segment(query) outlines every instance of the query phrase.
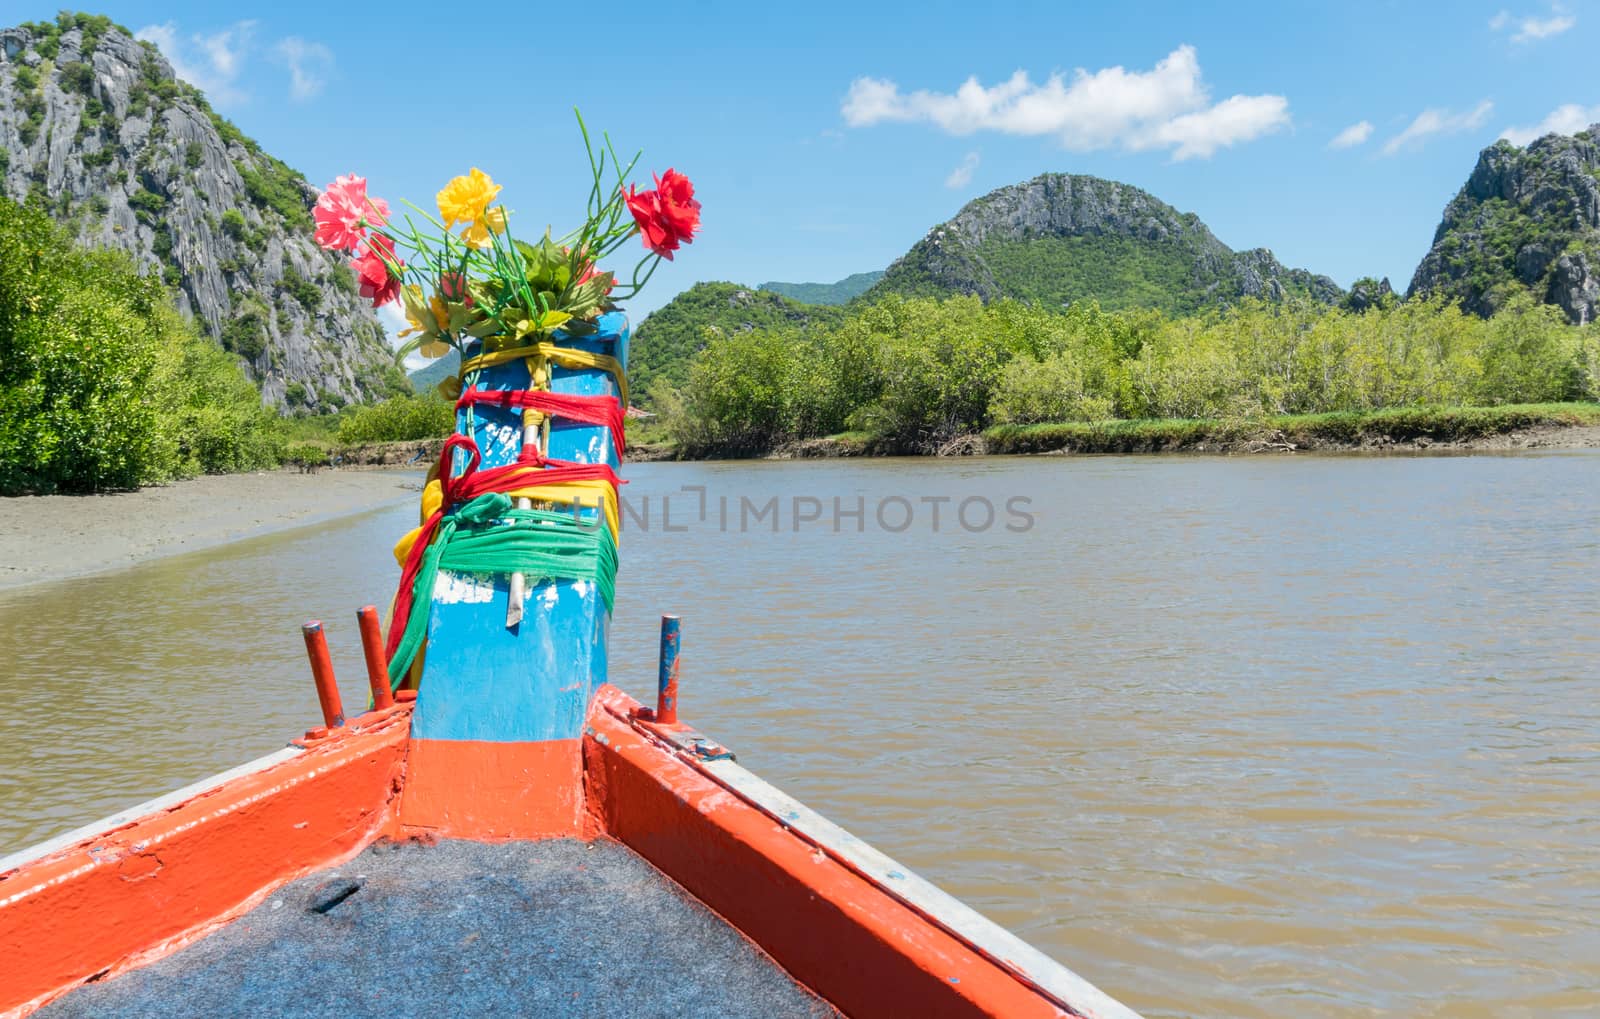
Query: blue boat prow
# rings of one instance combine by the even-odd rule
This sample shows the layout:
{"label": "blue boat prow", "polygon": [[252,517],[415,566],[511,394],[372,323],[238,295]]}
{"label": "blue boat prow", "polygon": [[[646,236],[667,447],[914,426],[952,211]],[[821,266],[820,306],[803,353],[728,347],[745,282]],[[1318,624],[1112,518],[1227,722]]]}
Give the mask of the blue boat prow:
{"label": "blue boat prow", "polygon": [[[477,576],[440,569],[432,595],[412,738],[424,746],[423,765],[437,757],[449,771],[470,755],[512,765],[518,775],[553,767],[552,782],[577,768],[577,746],[593,692],[606,681],[609,610],[596,584],[585,580],[526,578],[526,610],[519,624],[506,625],[512,579],[505,575]],[[522,411],[480,403],[458,411],[457,432],[473,437],[482,456],[480,471],[516,462],[523,445]],[[609,428],[554,416],[544,456],[552,460],[620,466],[620,457]],[[626,365],[630,326],[622,313],[602,315],[595,333],[580,337],[556,333],[557,346],[608,356]],[[561,394],[622,398],[618,380],[605,370],[550,364],[548,389]],[[497,391],[537,388],[524,359],[471,372],[463,387]],[[531,821],[540,811],[530,798],[505,825],[490,824],[492,835],[546,834],[546,823],[565,831],[566,804],[559,805],[555,819]],[[469,834],[475,827],[424,808],[408,819],[420,827],[436,826],[446,833]],[[597,504],[574,511],[587,526],[607,526]],[[431,777],[423,774],[416,801],[420,807],[430,802]],[[525,818],[539,830],[529,832],[521,827]],[[458,473],[465,468],[464,457],[454,466]]]}

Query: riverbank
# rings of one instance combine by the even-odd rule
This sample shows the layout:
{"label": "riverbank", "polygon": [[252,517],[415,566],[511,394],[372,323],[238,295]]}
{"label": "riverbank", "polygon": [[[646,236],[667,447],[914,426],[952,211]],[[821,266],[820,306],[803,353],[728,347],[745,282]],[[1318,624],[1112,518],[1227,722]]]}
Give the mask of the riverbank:
{"label": "riverbank", "polygon": [[630,461],[762,458],[789,459],[916,455],[947,456],[1023,454],[1243,454],[1312,452],[1385,453],[1440,453],[1485,450],[1600,448],[1600,404],[1562,403],[1455,408],[1406,408],[1375,411],[1225,420],[1160,419],[994,426],[981,433],[963,434],[936,444],[914,446],[863,432],[784,442],[764,450],[677,447],[665,442],[629,448]]}
{"label": "riverbank", "polygon": [[0,499],[0,590],[95,573],[156,558],[203,549],[254,536],[363,512],[415,498],[420,488],[420,471],[384,470],[326,470],[308,474],[285,470],[209,476],[128,492],[78,496],[22,496]]}

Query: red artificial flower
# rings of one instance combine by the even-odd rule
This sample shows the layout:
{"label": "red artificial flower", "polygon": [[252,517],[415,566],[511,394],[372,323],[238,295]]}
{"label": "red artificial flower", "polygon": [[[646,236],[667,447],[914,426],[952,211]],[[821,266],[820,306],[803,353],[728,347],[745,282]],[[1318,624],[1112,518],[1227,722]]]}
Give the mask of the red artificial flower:
{"label": "red artificial flower", "polygon": [[701,204],[695,199],[693,186],[688,178],[669,168],[666,172],[655,177],[656,189],[640,193],[631,185],[624,197],[630,211],[639,227],[642,241],[649,250],[670,261],[681,243],[690,243],[699,226]]}
{"label": "red artificial flower", "polygon": [[357,274],[361,295],[370,299],[376,308],[395,300],[399,297],[401,283],[398,271],[405,265],[395,255],[393,238],[380,233],[372,233],[362,248],[358,250],[358,257],[350,263]]}
{"label": "red artificial flower", "polygon": [[463,303],[467,307],[472,307],[473,301],[468,291],[466,278],[462,273],[456,272],[443,273],[439,280],[439,292],[446,300]]}

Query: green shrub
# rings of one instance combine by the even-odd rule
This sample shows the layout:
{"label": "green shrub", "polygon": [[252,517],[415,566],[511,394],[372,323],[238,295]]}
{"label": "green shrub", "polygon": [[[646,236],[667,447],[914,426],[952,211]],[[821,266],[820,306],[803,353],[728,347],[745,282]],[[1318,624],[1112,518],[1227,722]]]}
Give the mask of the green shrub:
{"label": "green shrub", "polygon": [[455,414],[453,404],[432,395],[397,397],[375,404],[355,408],[341,421],[338,432],[339,442],[347,444],[398,441],[416,441],[443,437],[449,434],[454,426]]}
{"label": "green shrub", "polygon": [[311,442],[302,442],[290,445],[284,448],[282,457],[285,462],[309,467],[326,466],[330,461],[330,456],[328,450],[322,446]]}
{"label": "green shrub", "polygon": [[228,209],[222,215],[220,222],[223,233],[236,241],[244,238],[248,230],[247,222],[241,213],[235,209]]}
{"label": "green shrub", "polygon": [[185,165],[191,169],[199,167],[203,161],[204,153],[204,147],[200,142],[194,141],[187,144],[185,151]]}
{"label": "green shrub", "polygon": [[[1103,421],[1258,422],[1288,415],[1356,414],[1411,408],[1460,408],[1600,399],[1600,325],[1568,326],[1558,310],[1516,293],[1487,321],[1442,300],[1384,301],[1360,313],[1295,299],[1273,304],[1247,300],[1232,308],[1172,319],[1151,311],[1106,312],[1088,300],[1061,311],[1004,300],[982,306],[975,298],[890,298],[852,307],[842,325],[809,329],[708,330],[709,342],[691,361],[683,388],[656,387],[648,397],[671,402],[670,428],[680,444],[731,453],[758,451],[779,442],[864,429],[902,451],[929,450],[948,438],[997,426]],[[1173,427],[1118,432],[1119,449],[1176,441]]]}
{"label": "green shrub", "polygon": [[263,166],[257,167],[242,165],[237,166],[246,191],[252,202],[261,208],[274,210],[291,226],[307,230],[313,226],[307,194],[299,187],[300,178],[284,164],[268,156],[256,156]]}
{"label": "green shrub", "polygon": [[224,325],[220,339],[223,348],[252,362],[256,361],[266,349],[270,311],[255,298],[246,298],[235,311],[235,316]]}
{"label": "green shrub", "polygon": [[359,292],[354,273],[346,265],[338,264],[329,272],[328,281],[334,288],[348,295],[355,295]]}
{"label": "green shrub", "polygon": [[128,198],[128,203],[142,222],[151,223],[165,211],[168,203],[167,196],[142,186]]}
{"label": "green shrub", "polygon": [[81,60],[62,64],[59,69],[59,83],[62,90],[88,96],[92,91],[95,80],[93,68]]}
{"label": "green shrub", "polygon": [[1082,362],[1069,351],[1059,351],[1038,362],[1027,356],[1010,361],[1002,371],[991,405],[992,416],[998,423],[1027,424],[1040,422],[1092,421],[1112,417],[1112,400],[1089,393]]}
{"label": "green shrub", "polygon": [[90,491],[136,487],[200,470],[234,469],[274,462],[275,442],[257,390],[238,370],[231,358],[200,337],[156,278],[141,275],[123,252],[79,250],[39,206],[24,207],[0,197],[0,492]]}
{"label": "green shrub", "polygon": [[15,83],[19,91],[30,92],[37,88],[39,81],[38,73],[30,66],[18,63],[15,67]]}
{"label": "green shrub", "polygon": [[320,306],[323,294],[320,288],[304,278],[291,266],[285,266],[282,288],[288,293],[308,312],[315,312]]}

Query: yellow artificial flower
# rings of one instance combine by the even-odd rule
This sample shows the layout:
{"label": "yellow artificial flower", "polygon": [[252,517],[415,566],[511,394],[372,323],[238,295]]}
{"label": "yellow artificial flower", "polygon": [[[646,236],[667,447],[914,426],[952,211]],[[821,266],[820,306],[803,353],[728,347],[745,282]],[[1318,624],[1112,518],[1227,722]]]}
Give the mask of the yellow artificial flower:
{"label": "yellow artificial flower", "polygon": [[421,288],[414,284],[406,285],[404,296],[413,299],[402,301],[409,327],[397,334],[401,338],[420,334],[424,338],[417,351],[424,357],[435,358],[442,356],[451,349],[441,334],[448,326],[448,313],[437,295],[431,297],[427,310],[433,317],[435,324],[432,328],[421,320],[419,312],[412,309],[421,305]]}
{"label": "yellow artificial flower", "polygon": [[438,206],[447,230],[459,222],[473,224],[483,219],[487,208],[502,189],[487,175],[474,166],[467,175],[454,177],[437,195]]}
{"label": "yellow artificial flower", "polygon": [[402,288],[401,297],[401,302],[409,327],[399,332],[398,337],[403,338],[424,332],[425,328],[414,309],[421,306],[422,294],[420,286],[413,284],[407,284]]}
{"label": "yellow artificial flower", "polygon": [[494,208],[486,211],[484,215],[464,229],[462,235],[467,244],[474,249],[480,249],[489,246],[489,233],[500,234],[505,230],[506,214],[504,208]]}

